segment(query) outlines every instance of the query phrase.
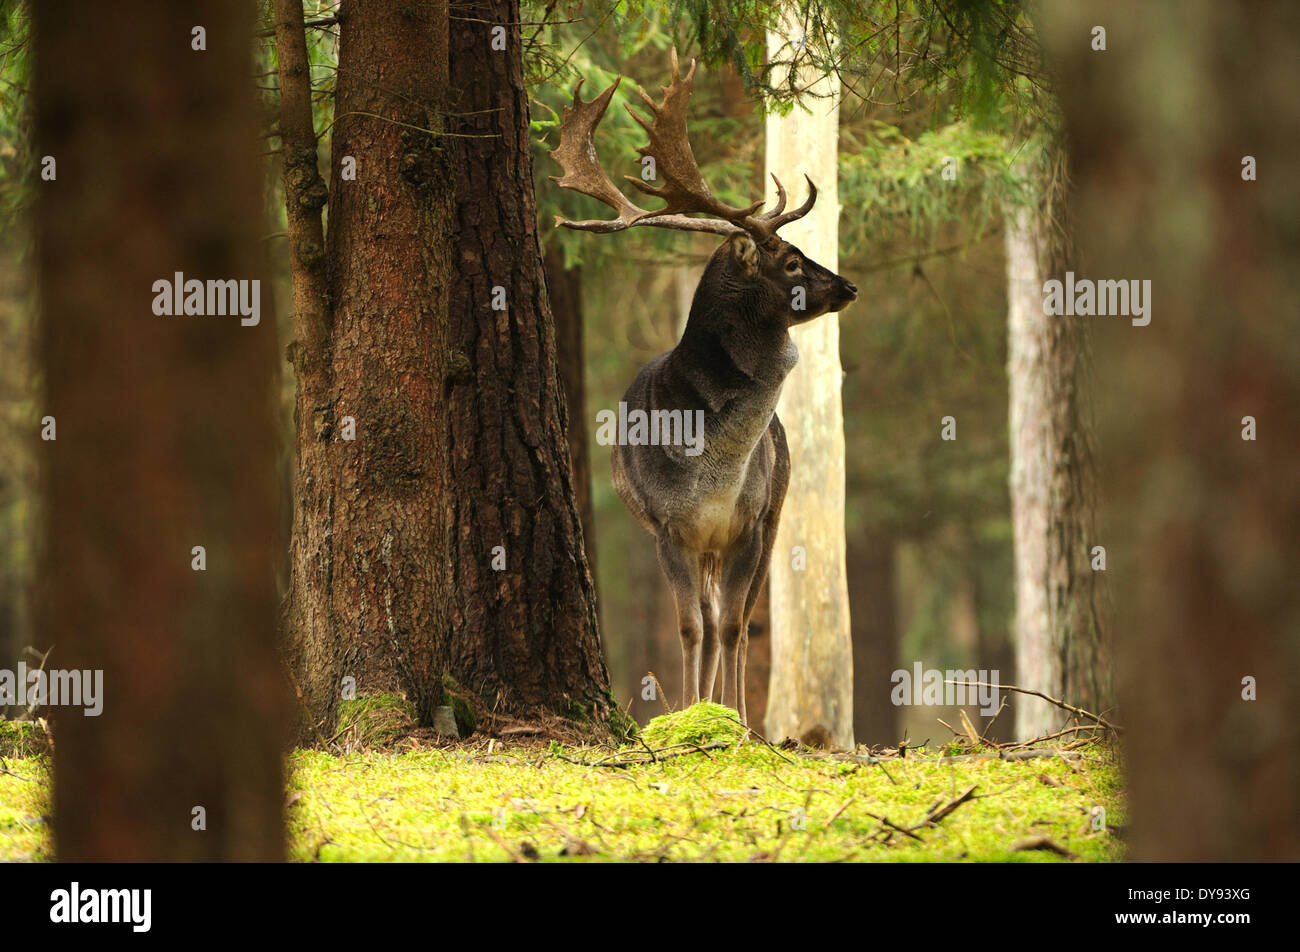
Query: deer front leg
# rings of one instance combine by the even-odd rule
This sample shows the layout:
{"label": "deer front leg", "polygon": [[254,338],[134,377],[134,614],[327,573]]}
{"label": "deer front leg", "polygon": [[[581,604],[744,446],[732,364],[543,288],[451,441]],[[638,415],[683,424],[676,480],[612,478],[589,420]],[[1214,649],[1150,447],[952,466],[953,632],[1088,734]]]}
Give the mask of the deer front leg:
{"label": "deer front leg", "polygon": [[714,690],[719,658],[718,614],[719,568],[717,557],[713,555],[705,555],[700,560],[700,607],[703,625],[703,638],[701,662],[701,678],[702,698],[710,700],[714,698]]}
{"label": "deer front leg", "polygon": [[659,534],[657,544],[657,552],[661,568],[673,593],[676,604],[682,649],[682,708],[688,707],[700,699],[701,646],[703,633],[703,621],[700,603],[699,554],[678,549],[665,534]]}
{"label": "deer front leg", "polygon": [[757,569],[763,560],[762,528],[760,524],[744,535],[731,547],[723,558],[720,631],[723,654],[722,704],[735,708],[743,724],[747,724],[744,685],[748,623],[747,602]]}

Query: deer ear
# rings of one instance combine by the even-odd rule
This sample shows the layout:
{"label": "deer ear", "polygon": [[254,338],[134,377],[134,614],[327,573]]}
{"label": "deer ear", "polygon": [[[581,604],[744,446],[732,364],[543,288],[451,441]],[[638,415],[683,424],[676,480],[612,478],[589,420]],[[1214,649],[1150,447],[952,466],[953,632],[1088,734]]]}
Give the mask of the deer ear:
{"label": "deer ear", "polygon": [[729,239],[732,255],[747,277],[755,277],[758,272],[758,250],[755,242],[751,236],[746,233],[738,233]]}

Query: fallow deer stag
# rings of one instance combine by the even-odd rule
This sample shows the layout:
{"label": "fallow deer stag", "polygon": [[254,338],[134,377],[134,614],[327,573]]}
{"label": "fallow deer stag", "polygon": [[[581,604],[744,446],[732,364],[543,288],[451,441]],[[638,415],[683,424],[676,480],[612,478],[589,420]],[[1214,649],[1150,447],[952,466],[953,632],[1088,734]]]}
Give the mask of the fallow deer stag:
{"label": "fallow deer stag", "polygon": [[712,195],[701,174],[687,138],[686,112],[694,81],[695,61],[681,77],[674,49],[671,80],[659,105],[638,88],[650,119],[627,107],[650,139],[638,152],[655,160],[660,186],[625,176],[642,191],[667,202],[660,210],[641,209],[616,188],[597,160],[592,137],[621,78],[592,101],[582,101],[580,82],[562,118],[559,147],[550,153],[564,171],[555,183],[599,200],[619,213],[614,220],[571,221],[556,217],[557,226],[606,234],[637,226],[711,232],[727,237],[713,254],[695,291],[686,327],[677,347],[643,367],[623,397],[628,412],[669,420],[673,411],[704,414],[703,448],[678,445],[614,445],[612,452],[613,485],[633,515],[656,537],[658,560],[675,596],[683,657],[683,706],[712,696],[721,647],[722,665],[721,699],[746,721],[744,674],[750,616],[766,575],[789,477],[790,460],[784,430],[774,410],[783,384],[799,355],[787,329],[846,306],[858,296],[856,286],[815,262],[776,235],[780,227],[809,213],[818,195],[811,179],[805,204],[786,213],[786,192],[774,177],[779,199],[772,211],[756,214],[763,202],[733,208]]}

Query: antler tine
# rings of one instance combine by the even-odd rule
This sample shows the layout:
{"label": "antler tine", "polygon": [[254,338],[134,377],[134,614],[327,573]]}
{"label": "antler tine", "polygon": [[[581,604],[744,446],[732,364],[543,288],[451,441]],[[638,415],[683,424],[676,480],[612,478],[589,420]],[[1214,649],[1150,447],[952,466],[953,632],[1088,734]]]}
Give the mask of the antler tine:
{"label": "antler tine", "polygon": [[805,177],[809,190],[809,196],[802,205],[791,211],[785,213],[786,193],[780,182],[772,175],[778,191],[778,200],[775,207],[769,212],[757,217],[754,221],[764,235],[769,237],[775,235],[778,229],[792,221],[802,218],[814,207],[818,193],[817,187],[805,173]]}
{"label": "antler tine", "polygon": [[774,173],[770,173],[778,193],[778,198],[775,207],[757,217],[761,221],[767,221],[782,213],[785,208],[787,200],[787,193],[779,179]]}
{"label": "antler tine", "polygon": [[665,184],[658,186],[648,184],[633,176],[624,176],[644,193],[663,199],[667,203],[663,209],[647,213],[647,219],[678,213],[705,213],[743,227],[763,203],[759,201],[747,207],[729,206],[713,196],[699,169],[687,136],[686,111],[692,91],[697,63],[693,58],[685,75],[681,77],[675,47],[672,51],[672,78],[669,86],[663,87],[663,102],[658,104],[639,87],[637,92],[651,115],[649,120],[628,106],[629,115],[648,133],[649,144],[637,149],[643,157],[652,157]]}

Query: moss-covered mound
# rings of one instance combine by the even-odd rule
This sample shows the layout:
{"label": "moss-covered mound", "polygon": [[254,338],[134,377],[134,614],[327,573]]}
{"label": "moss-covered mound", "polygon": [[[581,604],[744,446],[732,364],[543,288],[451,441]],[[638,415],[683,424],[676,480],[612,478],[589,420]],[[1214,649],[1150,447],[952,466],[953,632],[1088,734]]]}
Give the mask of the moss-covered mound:
{"label": "moss-covered mound", "polygon": [[747,732],[734,709],[712,702],[699,702],[684,710],[656,717],[649,722],[642,732],[642,739],[653,748],[659,749],[673,745],[688,744],[702,745],[716,742],[733,743],[744,737]]}
{"label": "moss-covered mound", "polygon": [[402,696],[396,694],[378,693],[340,702],[336,739],[345,751],[377,747],[389,747],[411,731],[416,724],[414,707]]}

